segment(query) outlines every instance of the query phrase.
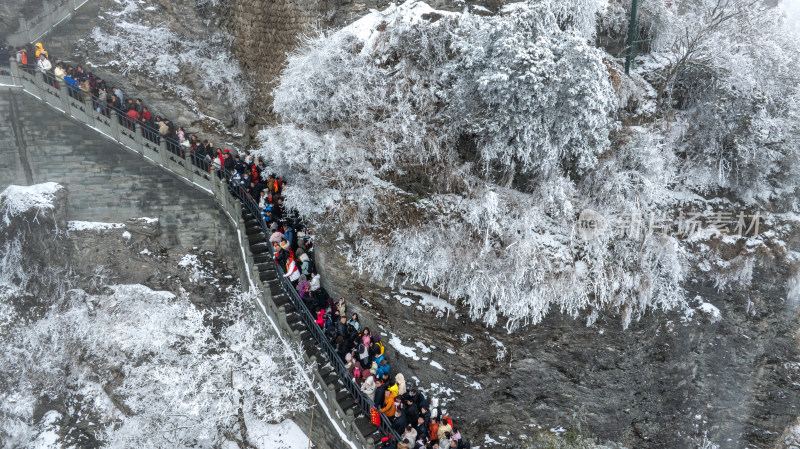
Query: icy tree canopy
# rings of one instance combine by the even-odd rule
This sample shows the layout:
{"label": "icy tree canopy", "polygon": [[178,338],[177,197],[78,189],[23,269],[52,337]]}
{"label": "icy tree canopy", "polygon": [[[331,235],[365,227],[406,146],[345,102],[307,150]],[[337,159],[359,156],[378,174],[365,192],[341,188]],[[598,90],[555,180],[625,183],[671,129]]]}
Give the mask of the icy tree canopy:
{"label": "icy tree canopy", "polygon": [[[641,27],[653,41],[651,52],[641,55],[633,77],[622,74],[620,60],[594,44],[593,35],[624,36],[626,7],[616,0],[602,6],[587,0],[558,2],[531,0],[510,5],[491,17],[435,11],[422,2],[409,2],[370,14],[344,29],[309,38],[290,58],[274,92],[274,107],[284,124],[260,132],[261,155],[289,177],[288,202],[332,233],[343,232],[351,246],[349,262],[358,270],[395,283],[418,283],[469,306],[473,318],[510,328],[538,322],[553,309],[593,322],[602,311],[621,315],[623,327],[649,309],[671,309],[685,304],[683,283],[696,255],[685,236],[664,232],[608,232],[584,238],[577,227],[583,210],[605,217],[678,217],[690,203],[711,195],[727,196],[738,205],[778,204],[794,194],[797,162],[797,90],[793,82],[796,46],[774,30],[783,25],[776,9],[744,7],[744,0],[696,0],[684,8],[669,8],[662,2],[644,2]],[[753,264],[737,262],[738,272],[718,281],[718,286],[748,283]]]}

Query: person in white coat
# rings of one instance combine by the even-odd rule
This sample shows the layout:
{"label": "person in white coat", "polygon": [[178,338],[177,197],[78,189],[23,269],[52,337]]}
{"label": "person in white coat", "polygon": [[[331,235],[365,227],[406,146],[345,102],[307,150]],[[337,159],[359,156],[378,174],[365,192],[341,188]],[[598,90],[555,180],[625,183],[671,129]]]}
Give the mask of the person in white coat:
{"label": "person in white coat", "polygon": [[45,56],[44,54],[40,54],[37,63],[37,67],[42,73],[46,73],[48,71],[52,68],[52,64],[50,62]]}
{"label": "person in white coat", "polygon": [[361,391],[365,394],[370,401],[374,402],[374,396],[376,388],[375,380],[373,376],[369,376],[364,382],[361,387]]}

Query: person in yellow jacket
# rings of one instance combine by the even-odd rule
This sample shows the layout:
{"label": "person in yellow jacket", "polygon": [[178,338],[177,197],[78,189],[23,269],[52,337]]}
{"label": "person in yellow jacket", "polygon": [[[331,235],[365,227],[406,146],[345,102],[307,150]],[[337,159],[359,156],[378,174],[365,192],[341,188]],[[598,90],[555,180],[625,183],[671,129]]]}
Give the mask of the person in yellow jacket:
{"label": "person in yellow jacket", "polygon": [[381,408],[381,412],[385,414],[387,417],[392,418],[395,416],[395,402],[396,394],[389,389],[388,388],[385,395],[384,404],[383,408]]}
{"label": "person in yellow jacket", "polygon": [[396,398],[399,394],[399,386],[396,382],[392,381],[390,385],[387,389],[387,390],[392,392]]}
{"label": "person in yellow jacket", "polygon": [[44,54],[46,58],[48,56],[47,52],[43,49],[43,44],[39,42],[38,41],[35,45],[36,50],[35,53],[37,60],[40,55],[40,54]]}

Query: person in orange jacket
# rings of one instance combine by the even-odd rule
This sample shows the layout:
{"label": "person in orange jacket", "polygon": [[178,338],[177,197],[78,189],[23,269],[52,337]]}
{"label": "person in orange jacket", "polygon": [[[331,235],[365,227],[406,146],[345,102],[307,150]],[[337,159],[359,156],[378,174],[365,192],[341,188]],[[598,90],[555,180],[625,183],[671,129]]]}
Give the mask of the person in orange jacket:
{"label": "person in orange jacket", "polygon": [[392,418],[395,416],[395,400],[396,396],[394,392],[387,389],[386,391],[383,408],[381,410],[387,417]]}

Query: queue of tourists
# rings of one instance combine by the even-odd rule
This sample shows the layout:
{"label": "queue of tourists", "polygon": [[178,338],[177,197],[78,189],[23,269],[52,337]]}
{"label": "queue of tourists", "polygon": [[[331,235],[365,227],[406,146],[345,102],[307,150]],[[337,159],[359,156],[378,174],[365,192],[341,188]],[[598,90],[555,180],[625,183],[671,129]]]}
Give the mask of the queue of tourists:
{"label": "queue of tourists", "polygon": [[401,441],[396,441],[391,437],[382,437],[380,448],[397,449],[470,449],[472,445],[464,439],[451,417],[442,413],[436,398],[427,399],[420,389],[391,367],[381,336],[362,324],[357,313],[349,312],[344,298],[333,299],[321,284],[321,280],[312,256],[313,242],[310,229],[306,229],[297,213],[284,207],[283,194],[287,186],[283,179],[267,169],[264,161],[249,154],[215,147],[212,142],[187,133],[167,118],[153,115],[141,99],[128,98],[119,86],[111,86],[98,76],[78,65],[72,65],[49,55],[41,43],[19,48],[0,47],[0,71],[14,55],[19,66],[27,70],[40,70],[45,76],[45,81],[57,88],[64,82],[70,95],[84,102],[91,102],[96,111],[109,117],[114,113],[122,125],[132,130],[140,126],[143,136],[157,143],[163,138],[169,142],[170,151],[183,158],[189,155],[194,165],[210,173],[216,172],[220,179],[226,177],[232,191],[245,192],[256,203],[269,229],[268,245],[272,245],[272,259],[279,265],[302,299],[349,372],[351,378],[374,408],[387,416]]}

